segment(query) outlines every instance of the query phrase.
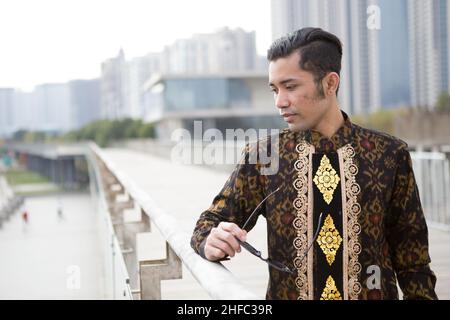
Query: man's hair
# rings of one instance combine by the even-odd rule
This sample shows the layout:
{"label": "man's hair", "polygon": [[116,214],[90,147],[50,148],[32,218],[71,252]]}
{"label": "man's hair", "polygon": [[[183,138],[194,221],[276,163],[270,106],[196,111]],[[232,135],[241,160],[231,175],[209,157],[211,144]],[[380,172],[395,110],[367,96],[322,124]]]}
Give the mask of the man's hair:
{"label": "man's hair", "polygon": [[[300,57],[299,67],[303,70],[313,73],[315,83],[320,95],[324,97],[323,88],[320,81],[330,72],[335,72],[340,76],[342,52],[342,45],[340,40],[334,35],[319,28],[315,28],[307,27],[290,33],[285,36],[278,39],[273,42],[267,53],[267,60],[272,61],[286,57],[298,50]],[[336,92],[337,96],[339,85]]]}

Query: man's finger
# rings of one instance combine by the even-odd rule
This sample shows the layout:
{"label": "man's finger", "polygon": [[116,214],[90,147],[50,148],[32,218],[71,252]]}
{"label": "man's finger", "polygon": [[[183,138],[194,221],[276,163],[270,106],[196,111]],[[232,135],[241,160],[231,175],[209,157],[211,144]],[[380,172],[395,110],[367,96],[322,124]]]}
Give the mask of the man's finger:
{"label": "man's finger", "polygon": [[234,257],[235,253],[236,250],[228,243],[218,238],[213,238],[209,241],[209,245],[220,250],[231,257]]}
{"label": "man's finger", "polygon": [[221,222],[218,227],[220,229],[222,229],[231,233],[240,240],[242,241],[246,241],[246,236],[247,232],[239,227],[239,226],[234,223],[225,222]]}
{"label": "man's finger", "polygon": [[231,233],[222,229],[217,229],[217,232],[214,233],[214,237],[221,240],[225,242],[232,247],[234,251],[240,252],[240,245],[238,242],[236,237]]}
{"label": "man's finger", "polygon": [[226,253],[219,249],[211,246],[209,245],[205,245],[205,249],[204,250],[205,256],[208,260],[213,261],[221,259],[225,257],[226,255]]}

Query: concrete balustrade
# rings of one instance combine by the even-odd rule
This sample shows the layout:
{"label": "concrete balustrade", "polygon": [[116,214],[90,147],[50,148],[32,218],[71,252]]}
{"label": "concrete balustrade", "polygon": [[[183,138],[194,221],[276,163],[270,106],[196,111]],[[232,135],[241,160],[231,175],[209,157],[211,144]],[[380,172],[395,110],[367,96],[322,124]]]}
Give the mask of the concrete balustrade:
{"label": "concrete balustrade", "polygon": [[166,250],[167,254],[165,259],[154,259],[142,261],[138,261],[137,244],[137,235],[146,232],[150,232],[150,218],[140,209],[138,209],[139,214],[130,220],[125,217],[136,210],[134,199],[126,192],[126,189],[120,181],[108,167],[105,162],[97,153],[96,160],[99,164],[103,183],[108,201],[108,206],[111,217],[111,221],[120,246],[121,250],[127,269],[129,278],[128,283],[134,298],[151,299],[161,299],[161,280],[174,279],[181,278],[181,261],[161,235],[157,230],[151,233],[151,242],[160,246],[166,246]]}
{"label": "concrete balustrade", "polygon": [[[141,285],[141,298],[147,300],[151,299],[153,300],[157,300],[161,299],[161,280],[178,279],[182,277],[182,268],[181,259],[176,254],[167,242],[165,242],[166,248],[166,259],[156,260],[147,260],[139,262]],[[160,237],[156,234],[153,235],[157,238],[151,240],[162,242]]]}
{"label": "concrete balustrade", "polygon": [[[134,298],[141,299],[161,299],[161,281],[171,279],[180,279],[182,275],[182,264],[184,264],[194,277],[213,299],[263,299],[250,291],[235,278],[232,273],[219,263],[210,262],[197,255],[190,246],[190,235],[183,231],[177,224],[176,219],[159,208],[153,201],[149,195],[137,186],[111,162],[95,144],[90,144],[89,148],[93,156],[88,158],[95,159],[96,165],[100,170],[101,181],[114,230],[117,237],[129,276],[127,280]],[[138,245],[138,236],[146,234],[143,246],[145,251]],[[165,255],[161,258],[156,251],[165,248]],[[140,259],[140,255],[144,255],[145,259]]]}

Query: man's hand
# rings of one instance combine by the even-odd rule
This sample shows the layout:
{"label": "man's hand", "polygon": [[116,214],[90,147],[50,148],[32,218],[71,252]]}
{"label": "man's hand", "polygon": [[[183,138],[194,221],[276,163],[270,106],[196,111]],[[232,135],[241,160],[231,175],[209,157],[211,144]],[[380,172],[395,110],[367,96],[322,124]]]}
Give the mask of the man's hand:
{"label": "man's hand", "polygon": [[246,241],[247,232],[238,227],[235,223],[221,222],[216,228],[212,228],[210,233],[206,240],[204,251],[205,256],[208,260],[212,261],[216,261],[221,259],[228,255],[228,256],[233,257],[236,252],[240,253],[241,248],[236,238],[242,241]]}

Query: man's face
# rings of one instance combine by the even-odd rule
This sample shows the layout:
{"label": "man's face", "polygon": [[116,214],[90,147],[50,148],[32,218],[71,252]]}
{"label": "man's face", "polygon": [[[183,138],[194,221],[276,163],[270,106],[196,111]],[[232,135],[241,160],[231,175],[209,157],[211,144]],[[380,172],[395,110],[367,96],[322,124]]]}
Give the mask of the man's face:
{"label": "man's face", "polygon": [[269,86],[273,92],[276,106],[292,131],[302,131],[311,129],[315,129],[327,111],[329,103],[327,98],[321,96],[314,81],[314,77],[312,73],[300,69],[299,64],[300,55],[297,51],[284,58],[280,58],[269,63]]}

